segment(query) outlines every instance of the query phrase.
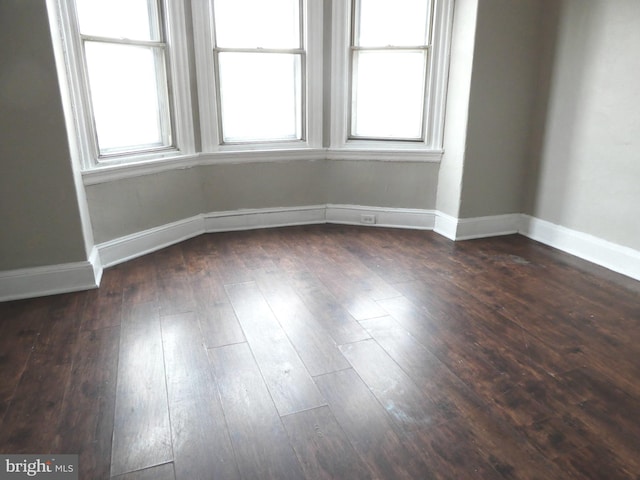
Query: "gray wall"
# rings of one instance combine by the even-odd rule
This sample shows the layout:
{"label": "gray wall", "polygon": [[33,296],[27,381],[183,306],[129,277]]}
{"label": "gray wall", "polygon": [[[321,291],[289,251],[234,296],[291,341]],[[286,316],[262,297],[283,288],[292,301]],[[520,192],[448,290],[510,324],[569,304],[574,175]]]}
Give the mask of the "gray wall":
{"label": "gray wall", "polygon": [[248,208],[289,207],[333,203],[388,207],[434,209],[438,165],[433,163],[342,161],[289,161],[282,162],[209,165],[142,176],[88,186],[87,193],[96,242],[100,243],[203,213],[227,211]]}
{"label": "gray wall", "polygon": [[460,209],[463,170],[465,166],[466,142],[469,114],[469,102],[472,78],[472,73],[478,0],[456,0],[454,10],[454,17],[451,44],[450,66],[447,93],[446,115],[444,134],[444,155],[440,166],[437,190],[436,206],[437,210],[453,217],[458,217]]}
{"label": "gray wall", "polygon": [[46,7],[44,1],[28,0],[1,0],[0,5],[0,139],[0,270],[50,265],[87,260],[87,253],[79,203],[79,194],[72,169]]}
{"label": "gray wall", "polygon": [[530,215],[629,247],[640,250],[640,72],[640,3],[636,0],[564,0],[554,2],[548,12],[547,25],[557,29],[555,43],[547,46],[547,81],[542,83],[548,97],[539,101],[543,107],[538,116],[544,125],[533,151],[538,153],[533,160],[528,180],[528,194],[525,211]]}
{"label": "gray wall", "polygon": [[529,157],[530,136],[540,60],[539,45],[543,1],[539,0],[481,0],[478,7],[468,119],[465,162],[462,183],[462,195],[459,217],[469,218],[522,212],[524,175]]}

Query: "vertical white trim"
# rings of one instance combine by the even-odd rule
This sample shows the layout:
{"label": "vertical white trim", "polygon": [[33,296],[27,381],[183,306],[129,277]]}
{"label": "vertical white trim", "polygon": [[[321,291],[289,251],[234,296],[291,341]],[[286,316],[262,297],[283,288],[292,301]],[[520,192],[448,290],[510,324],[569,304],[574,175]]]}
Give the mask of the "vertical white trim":
{"label": "vertical white trim", "polygon": [[210,0],[200,0],[192,3],[192,16],[194,35],[195,59],[200,125],[202,152],[215,152],[220,144],[217,120],[218,103],[216,92],[213,53],[213,7]]}
{"label": "vertical white trim", "polygon": [[348,105],[346,105],[349,94],[348,90],[349,52],[351,13],[350,0],[332,0],[332,39],[331,72],[331,126],[330,149],[338,149],[343,148],[347,141]]}
{"label": "vertical white trim", "polygon": [[191,104],[190,78],[188,56],[189,56],[188,47],[185,9],[183,1],[164,0],[164,9],[166,21],[166,40],[169,46],[168,54],[169,60],[169,74],[172,83],[171,88],[174,117],[175,135],[177,137],[174,141],[181,154],[192,154],[196,152],[195,145],[193,115]]}
{"label": "vertical white trim", "polygon": [[323,52],[324,21],[323,17],[324,11],[323,2],[315,0],[305,1],[306,23],[306,61],[307,65],[306,80],[306,97],[307,145],[312,148],[323,148],[323,104],[324,100],[323,83],[323,67],[324,63]]}

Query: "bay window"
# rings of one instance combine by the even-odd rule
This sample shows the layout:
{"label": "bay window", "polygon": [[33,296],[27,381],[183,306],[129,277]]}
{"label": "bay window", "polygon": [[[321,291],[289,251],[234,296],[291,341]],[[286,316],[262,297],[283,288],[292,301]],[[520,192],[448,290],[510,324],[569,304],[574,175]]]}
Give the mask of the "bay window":
{"label": "bay window", "polygon": [[[454,0],[332,0],[331,25],[325,24],[323,0],[48,0],[55,29],[60,31],[64,55],[64,79],[69,87],[68,110],[72,111],[81,165],[87,176],[115,165],[124,172],[127,165],[180,165],[242,159],[314,158],[437,159],[441,153],[449,37]],[[331,127],[329,134],[323,139],[323,126]],[[323,88],[323,80],[331,80],[330,88]],[[201,127],[197,136],[193,125]]]}

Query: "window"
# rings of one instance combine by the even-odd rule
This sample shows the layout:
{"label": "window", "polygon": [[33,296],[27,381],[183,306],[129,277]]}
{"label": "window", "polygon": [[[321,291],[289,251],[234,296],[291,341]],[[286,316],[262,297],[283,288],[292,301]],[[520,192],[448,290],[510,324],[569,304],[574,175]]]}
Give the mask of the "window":
{"label": "window", "polygon": [[304,31],[301,0],[282,0],[278,2],[266,2],[262,0],[214,0],[214,62],[216,73],[221,136],[224,143],[300,140],[304,137],[303,109],[305,52],[303,46]]}
{"label": "window", "polygon": [[333,5],[334,24],[333,29],[332,96],[332,150],[391,151],[403,154],[441,151],[450,28],[453,4],[452,0],[363,0],[337,1]]}
{"label": "window", "polygon": [[[176,29],[169,24],[164,3],[159,0],[74,0],[57,2],[57,12],[66,53],[67,74],[82,157],[84,169],[136,160],[174,155],[189,148],[192,136],[191,114],[183,115],[186,96],[184,75],[179,74],[181,48],[180,41],[170,44],[169,37]],[[171,12],[174,17],[180,17],[175,6]]]}
{"label": "window", "polygon": [[[454,0],[332,0],[331,25],[324,23],[324,1],[304,0],[48,0],[53,33],[63,40],[56,49],[68,122],[74,124],[73,147],[88,177],[115,178],[109,173],[150,171],[158,165],[163,169],[199,163],[225,161],[340,158],[437,160],[441,156],[449,40]],[[323,125],[330,127],[328,149],[324,148]],[[196,151],[194,124],[199,125],[199,151]],[[323,86],[324,78],[332,80],[330,88]],[[191,20],[185,17],[185,8],[191,9]],[[197,97],[197,113],[190,108]],[[324,38],[331,26],[331,38]]]}
{"label": "window", "polygon": [[101,157],[119,153],[170,147],[172,143],[171,113],[166,71],[166,45],[160,21],[160,12],[156,0],[110,0],[109,4],[90,0],[76,0],[78,23],[91,110],[94,122],[97,147]]}
{"label": "window", "polygon": [[202,142],[205,152],[226,152],[322,148],[322,2],[311,0],[211,0],[192,3],[193,12]]}
{"label": "window", "polygon": [[413,140],[422,140],[424,136],[424,120],[426,79],[429,53],[430,0],[396,0],[392,2],[380,0],[355,0],[352,7],[353,23],[351,35],[351,66],[350,87],[351,99],[350,122],[350,138],[367,138]]}

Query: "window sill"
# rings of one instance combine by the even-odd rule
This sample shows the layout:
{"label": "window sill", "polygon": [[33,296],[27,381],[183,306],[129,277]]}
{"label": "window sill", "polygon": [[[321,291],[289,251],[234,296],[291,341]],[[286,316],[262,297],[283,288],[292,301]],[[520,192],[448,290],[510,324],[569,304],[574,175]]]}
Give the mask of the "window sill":
{"label": "window sill", "polygon": [[83,184],[87,186],[141,176],[208,165],[281,162],[328,160],[348,160],[394,162],[415,162],[440,163],[443,154],[442,150],[409,149],[405,148],[389,149],[353,147],[327,149],[317,148],[281,149],[207,152],[194,154],[186,154],[128,163],[123,163],[96,167],[82,172]]}
{"label": "window sill", "polygon": [[412,148],[373,148],[362,146],[355,147],[351,146],[346,146],[341,148],[331,148],[326,150],[326,158],[330,160],[354,160],[371,161],[394,162],[427,162],[438,163],[441,161],[444,151],[442,150],[432,150]]}

